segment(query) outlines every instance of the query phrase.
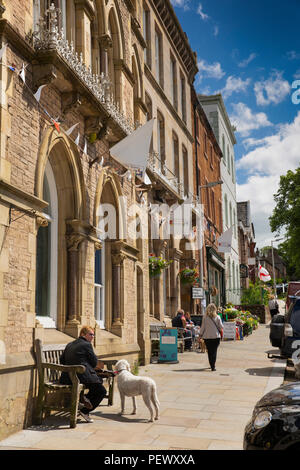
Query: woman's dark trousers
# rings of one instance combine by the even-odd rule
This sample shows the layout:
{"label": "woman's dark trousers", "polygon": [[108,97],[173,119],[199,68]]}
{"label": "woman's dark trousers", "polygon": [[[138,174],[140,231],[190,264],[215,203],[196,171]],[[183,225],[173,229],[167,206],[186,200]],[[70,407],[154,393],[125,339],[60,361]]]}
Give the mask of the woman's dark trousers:
{"label": "woman's dark trousers", "polygon": [[217,356],[217,350],[220,343],[220,338],[217,338],[213,339],[204,339],[208,354],[208,358],[210,366],[212,370],[215,369],[216,360]]}

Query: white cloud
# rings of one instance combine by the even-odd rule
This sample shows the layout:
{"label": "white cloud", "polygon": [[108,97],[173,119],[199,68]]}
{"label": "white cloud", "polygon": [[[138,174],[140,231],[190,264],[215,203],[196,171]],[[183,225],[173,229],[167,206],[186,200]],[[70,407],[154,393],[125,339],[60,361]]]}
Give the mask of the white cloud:
{"label": "white cloud", "polygon": [[232,124],[236,126],[237,130],[241,135],[245,137],[249,135],[250,131],[259,129],[263,127],[273,126],[271,122],[270,123],[266,114],[262,112],[254,114],[249,107],[248,107],[243,103],[239,102],[241,103],[233,104],[232,103],[233,113],[230,117]]}
{"label": "white cloud", "polygon": [[201,78],[204,76],[211,78],[220,79],[225,75],[225,73],[222,69],[221,64],[218,62],[214,62],[216,63],[209,64],[204,60],[199,60],[198,63],[199,74]]}
{"label": "white cloud", "polygon": [[249,78],[245,80],[243,80],[239,77],[229,76],[226,81],[226,84],[224,88],[220,91],[222,94],[224,98],[226,98],[230,96],[235,92],[245,92],[247,88],[251,82],[251,79]]}
{"label": "white cloud", "polygon": [[213,31],[214,36],[218,36],[219,32],[219,27],[220,26],[216,25],[214,27],[214,33]]}
{"label": "white cloud", "polygon": [[293,76],[294,79],[300,79],[300,69],[298,69]]}
{"label": "white cloud", "polygon": [[257,54],[253,53],[251,53],[247,59],[245,59],[238,64],[239,67],[243,68],[248,66],[250,62],[252,62],[257,56]]}
{"label": "white cloud", "polygon": [[280,180],[280,176],[285,174],[289,170],[295,170],[300,165],[300,110],[293,122],[289,124],[282,125],[279,129],[277,133],[263,139],[248,139],[249,146],[257,146],[238,161],[236,165],[238,169],[248,172],[248,178],[244,184],[237,184],[237,193],[238,201],[243,201],[250,200],[250,204],[253,223],[256,234],[256,241],[258,246],[268,245],[275,235],[271,233],[268,220],[275,206],[274,195],[278,190]]}
{"label": "white cloud", "polygon": [[183,8],[185,12],[186,11],[190,9],[190,0],[171,0],[173,7]]}
{"label": "white cloud", "polygon": [[300,53],[293,50],[287,52],[287,56],[289,60],[299,60],[300,58]]}
{"label": "white cloud", "polygon": [[282,72],[275,71],[268,79],[256,82],[254,86],[254,90],[255,92],[257,105],[262,105],[260,106],[268,105],[272,103],[277,104],[283,101],[290,92],[290,86],[289,82],[282,77]]}
{"label": "white cloud", "polygon": [[202,20],[206,21],[207,20],[209,19],[209,16],[203,12],[203,8],[201,3],[200,2],[197,10],[197,13],[201,16]]}

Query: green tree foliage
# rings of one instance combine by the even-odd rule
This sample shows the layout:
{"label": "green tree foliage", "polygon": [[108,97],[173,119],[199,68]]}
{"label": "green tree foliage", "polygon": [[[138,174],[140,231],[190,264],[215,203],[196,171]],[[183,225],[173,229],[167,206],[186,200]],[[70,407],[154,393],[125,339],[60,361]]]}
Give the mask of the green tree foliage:
{"label": "green tree foliage", "polygon": [[276,205],[270,218],[270,225],[272,232],[276,232],[277,236],[281,232],[285,231],[286,241],[280,245],[280,251],[283,256],[288,262],[290,271],[293,272],[295,277],[300,279],[300,167],[294,171],[289,170],[286,175],[281,176],[278,192],[274,196],[274,198]]}
{"label": "green tree foliage", "polygon": [[268,295],[267,290],[264,289],[262,284],[261,282],[257,280],[255,284],[254,284],[250,281],[248,289],[244,289],[243,294],[241,300],[241,305],[267,305],[268,301]]}

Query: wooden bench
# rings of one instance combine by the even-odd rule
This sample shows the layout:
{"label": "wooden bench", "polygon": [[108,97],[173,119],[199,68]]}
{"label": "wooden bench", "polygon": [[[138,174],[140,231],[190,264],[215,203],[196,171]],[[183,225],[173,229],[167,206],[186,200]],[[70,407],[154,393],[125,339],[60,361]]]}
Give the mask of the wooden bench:
{"label": "wooden bench", "polygon": [[[81,365],[60,365],[60,358],[67,344],[60,344],[44,345],[38,338],[35,342],[35,350],[39,384],[36,413],[36,423],[41,424],[45,413],[49,413],[52,411],[62,411],[70,413],[70,427],[75,429],[78,411],[78,406],[80,399],[80,395],[84,393],[84,385],[80,383],[77,374],[85,372],[85,366]],[[105,384],[108,391],[106,397],[109,406],[113,405],[114,377],[106,371],[97,374],[106,380]],[[63,371],[68,372],[72,385],[63,385],[59,383],[60,376]],[[117,361],[106,361],[101,359],[109,371]]]}

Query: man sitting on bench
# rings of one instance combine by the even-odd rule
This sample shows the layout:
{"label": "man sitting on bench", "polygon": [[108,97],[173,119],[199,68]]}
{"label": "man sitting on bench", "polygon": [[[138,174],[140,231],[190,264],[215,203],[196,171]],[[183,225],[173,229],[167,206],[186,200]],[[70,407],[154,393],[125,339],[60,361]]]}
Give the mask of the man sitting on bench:
{"label": "man sitting on bench", "polygon": [[185,338],[186,338],[184,342],[185,344],[185,350],[190,350],[192,346],[192,332],[186,328],[186,320],[184,314],[184,310],[180,309],[179,309],[176,316],[172,320],[172,325],[173,327],[182,328],[184,329],[183,334]]}
{"label": "man sitting on bench", "polygon": [[[81,329],[79,338],[78,338],[67,345],[60,359],[61,364],[66,365],[83,365],[87,368],[83,374],[78,374],[78,376],[80,383],[84,384],[89,391],[86,396],[86,400],[85,405],[79,412],[85,421],[90,423],[94,421],[89,417],[89,412],[95,409],[106,395],[106,390],[102,383],[103,383],[102,378],[97,375],[97,369],[103,369],[103,364],[98,359],[93,350],[91,343],[94,336],[94,331],[90,326],[85,326]],[[71,383],[68,373],[63,372],[60,379],[60,383],[67,385]]]}

